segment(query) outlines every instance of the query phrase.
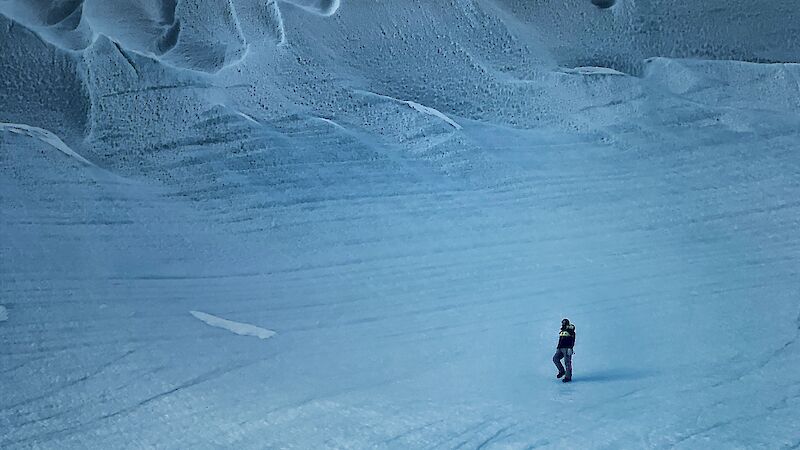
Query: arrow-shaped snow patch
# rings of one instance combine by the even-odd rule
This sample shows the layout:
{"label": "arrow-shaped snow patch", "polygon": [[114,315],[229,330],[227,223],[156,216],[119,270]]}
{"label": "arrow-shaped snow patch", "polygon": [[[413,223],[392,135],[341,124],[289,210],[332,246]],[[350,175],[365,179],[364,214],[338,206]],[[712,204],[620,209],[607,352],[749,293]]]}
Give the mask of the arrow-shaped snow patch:
{"label": "arrow-shaped snow patch", "polygon": [[193,316],[211,326],[224,329],[236,334],[246,336],[254,336],[263,339],[267,339],[277,334],[274,331],[248,324],[232,321],[199,311],[189,311]]}

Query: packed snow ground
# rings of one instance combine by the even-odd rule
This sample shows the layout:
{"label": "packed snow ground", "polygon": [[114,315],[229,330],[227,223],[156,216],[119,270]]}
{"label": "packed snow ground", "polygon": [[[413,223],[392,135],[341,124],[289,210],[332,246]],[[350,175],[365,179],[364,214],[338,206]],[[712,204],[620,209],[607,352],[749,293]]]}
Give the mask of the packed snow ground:
{"label": "packed snow ground", "polygon": [[[790,32],[770,34],[729,8],[701,7],[733,18],[720,30],[689,21],[712,46],[664,47],[673,37],[668,27],[620,49],[599,44],[624,42],[652,17],[650,1],[621,1],[607,10],[564,2],[437,2],[412,2],[391,9],[386,3],[296,1],[310,8],[340,7],[330,18],[282,5],[279,25],[286,39],[253,39],[256,21],[234,0],[248,52],[215,75],[184,69],[114,38],[99,36],[76,55],[3,18],[1,47],[6,83],[0,87],[0,448],[792,448],[800,445],[800,137],[800,72]],[[562,316],[577,324],[575,379],[569,386],[557,381],[551,360]],[[599,38],[556,42],[571,17],[599,21]],[[691,56],[781,61],[773,64],[682,59]],[[763,13],[796,25],[780,1]],[[681,22],[697,13],[686,6],[659,20]],[[740,46],[730,37],[743,28],[754,30]]]}

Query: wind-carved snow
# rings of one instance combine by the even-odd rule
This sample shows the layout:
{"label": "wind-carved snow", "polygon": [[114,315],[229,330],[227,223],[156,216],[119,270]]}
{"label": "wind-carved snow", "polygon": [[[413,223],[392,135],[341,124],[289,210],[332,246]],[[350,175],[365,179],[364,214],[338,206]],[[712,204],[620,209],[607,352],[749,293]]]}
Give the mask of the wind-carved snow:
{"label": "wind-carved snow", "polygon": [[274,336],[277,332],[249,324],[229,320],[203,312],[195,311],[189,311],[196,318],[211,326],[224,329],[236,334],[246,336],[254,336],[264,340]]}
{"label": "wind-carved snow", "polygon": [[0,305],[0,322],[3,322],[8,320],[8,312],[5,306]]}
{"label": "wind-carved snow", "polygon": [[[250,29],[260,34],[266,25],[273,25],[278,44],[285,43],[285,30],[277,0],[242,3],[238,9],[231,0],[190,1],[162,0],[92,0],[50,1],[0,0],[0,13],[30,29],[46,41],[62,49],[80,51],[88,49],[100,35],[106,36],[124,49],[153,58],[174,67],[210,73],[215,73],[244,59],[255,36],[246,36],[242,30],[242,22],[247,21]],[[319,16],[331,16],[339,9],[340,0],[280,0]]]}
{"label": "wind-carved snow", "polygon": [[48,130],[24,124],[4,123],[0,122],[0,131],[5,131],[34,138],[44,142],[68,156],[74,158],[82,163],[91,166],[95,165],[84,158],[73,150],[57,136]]}

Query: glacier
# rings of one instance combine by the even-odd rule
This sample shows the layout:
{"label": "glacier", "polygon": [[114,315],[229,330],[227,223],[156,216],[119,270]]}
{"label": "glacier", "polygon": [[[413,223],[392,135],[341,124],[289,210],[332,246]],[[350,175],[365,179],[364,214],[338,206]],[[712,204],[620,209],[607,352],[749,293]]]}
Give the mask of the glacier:
{"label": "glacier", "polygon": [[[684,448],[797,448],[800,444],[800,13],[795,0],[407,0],[0,0],[0,448]],[[551,360],[563,316],[577,325],[573,383],[560,383]]]}

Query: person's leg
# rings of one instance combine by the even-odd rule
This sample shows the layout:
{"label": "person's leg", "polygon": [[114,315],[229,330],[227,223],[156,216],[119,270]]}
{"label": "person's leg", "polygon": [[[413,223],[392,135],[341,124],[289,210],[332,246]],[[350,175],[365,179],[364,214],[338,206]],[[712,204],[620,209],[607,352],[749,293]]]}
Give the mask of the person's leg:
{"label": "person's leg", "polygon": [[566,367],[566,374],[565,378],[567,379],[571,379],[572,377],[572,361],[573,349],[565,349],[564,354],[565,363]]}
{"label": "person's leg", "polygon": [[562,353],[562,349],[557,349],[553,357],[553,361],[556,366],[558,370],[558,374],[557,377],[560,377],[559,378],[564,375],[565,371],[564,367],[561,362],[561,360],[564,356]]}

